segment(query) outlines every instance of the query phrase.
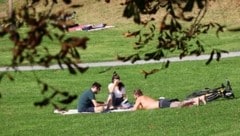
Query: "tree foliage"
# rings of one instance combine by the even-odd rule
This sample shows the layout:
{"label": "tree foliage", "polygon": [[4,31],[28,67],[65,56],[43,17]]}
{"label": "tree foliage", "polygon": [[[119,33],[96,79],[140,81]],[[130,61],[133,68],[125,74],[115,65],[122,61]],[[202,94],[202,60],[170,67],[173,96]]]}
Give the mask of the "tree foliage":
{"label": "tree foliage", "polygon": [[[143,25],[148,31],[144,30],[137,30],[133,32],[127,32],[125,37],[136,37],[138,38],[135,44],[134,49],[139,50],[144,47],[147,46],[150,41],[157,37],[157,43],[154,47],[154,51],[149,52],[145,52],[144,55],[139,54],[139,53],[127,56],[119,56],[118,59],[124,61],[130,61],[133,63],[139,60],[159,60],[166,56],[166,52],[179,52],[179,58],[181,59],[188,55],[195,55],[199,56],[205,52],[204,44],[198,37],[201,35],[206,34],[212,29],[216,29],[216,36],[218,37],[219,32],[223,32],[225,26],[222,25],[216,22],[202,23],[202,21],[206,14],[209,6],[209,2],[214,0],[127,0],[121,4],[125,7],[123,13],[123,17],[129,18],[133,18],[133,20],[136,24]],[[213,60],[213,56],[216,55],[217,56],[216,60],[219,61],[221,57],[221,53],[226,53],[228,52],[223,50],[217,49],[213,49],[208,61],[206,63],[207,66]],[[156,16],[162,20],[157,24],[150,23],[157,19],[151,15],[160,15],[162,16]],[[156,69],[148,72],[143,71],[145,78],[151,74],[156,73]],[[170,62],[168,60],[162,68],[168,67]],[[158,72],[161,69],[157,69]],[[148,15],[147,19],[143,19],[147,17]]]}
{"label": "tree foliage", "polygon": [[[203,43],[198,39],[199,35],[208,33],[211,29],[215,28],[217,37],[219,32],[223,32],[223,26],[216,22],[210,22],[205,24],[201,23],[207,11],[209,0],[125,0],[120,4],[124,6],[123,17],[132,18],[135,23],[143,26],[150,31],[137,30],[133,32],[128,32],[124,35],[127,37],[137,37],[134,48],[137,50],[144,48],[150,41],[157,37],[157,44],[154,46],[155,50],[151,52],[145,52],[143,57],[138,53],[127,56],[118,56],[118,59],[124,61],[130,61],[133,63],[139,60],[159,60],[166,56],[165,52],[168,51],[172,52],[176,51],[180,52],[178,57],[182,58],[188,55],[192,55],[194,54],[198,56],[205,52]],[[48,67],[53,63],[57,63],[62,69],[65,64],[71,74],[75,74],[78,72],[83,73],[89,68],[81,67],[77,64],[80,60],[80,55],[77,48],[86,49],[88,38],[86,37],[66,37],[66,33],[71,24],[68,21],[69,12],[62,10],[55,12],[53,12],[54,7],[60,0],[27,0],[25,4],[19,9],[15,9],[10,16],[1,20],[0,37],[8,36],[14,45],[12,53],[12,60],[11,67],[17,71],[17,66],[22,65],[24,61],[31,65],[40,65]],[[36,77],[37,82],[43,87],[41,92],[43,95],[50,90],[53,94],[48,97],[44,97],[42,101],[34,103],[37,106],[44,106],[50,104],[57,108],[59,108],[58,104],[52,101],[57,96],[61,96],[64,98],[57,103],[68,104],[76,98],[76,95],[72,95],[65,91],[61,91],[47,84]],[[59,52],[54,54],[50,53],[48,47],[42,45],[43,38],[47,38],[59,42],[60,48]],[[209,64],[212,60],[216,53],[218,62],[221,57],[221,53],[228,51],[213,49],[209,59],[205,64]],[[157,19],[151,16],[156,14],[161,11],[161,20],[157,27],[154,23],[150,23]],[[83,5],[72,5],[72,0],[61,0],[71,8],[78,8]],[[36,11],[36,7],[43,1],[47,9],[43,11]],[[143,70],[145,78],[149,75],[153,74],[159,71],[161,69],[154,69],[148,72]],[[15,79],[7,72],[0,73],[0,79],[6,76],[11,80]],[[170,61],[167,61],[162,68],[168,68]],[[26,33],[21,31],[22,28],[28,28]],[[111,3],[111,0],[105,0],[106,3]],[[197,15],[192,12],[197,10]],[[52,31],[52,29],[56,29],[59,31]]]}
{"label": "tree foliage", "polygon": [[[58,63],[58,64],[62,69],[64,64],[67,66],[70,73],[75,75],[77,72],[84,73],[89,67],[81,67],[77,64],[80,60],[80,55],[77,48],[86,49],[89,38],[85,37],[66,37],[66,33],[71,24],[69,24],[68,15],[69,17],[69,12],[62,10],[53,12],[54,5],[58,4],[59,0],[43,0],[45,1],[36,0],[26,1],[26,3],[19,9],[14,9],[9,17],[3,19],[1,25],[0,33],[0,37],[8,36],[14,45],[12,52],[12,59],[10,67],[18,71],[17,67],[21,64],[26,63],[30,65],[41,65],[47,67],[54,63]],[[67,92],[59,90],[53,87],[42,81],[36,77],[38,83],[43,86],[42,92],[43,96],[47,91],[51,91],[52,95],[48,98],[45,98],[41,101],[34,104],[40,106],[51,104],[57,108],[57,104],[50,100],[54,98],[59,95],[64,96],[62,100],[58,103],[67,104],[76,98],[76,95],[71,95]],[[60,48],[59,52],[54,54],[50,52],[48,47],[42,44],[43,38],[49,38],[47,39],[58,41]],[[71,8],[78,8],[82,5],[71,5],[71,0],[61,0]],[[46,7],[44,11],[37,12],[36,9],[42,1]],[[8,72],[4,72],[0,75],[1,79],[6,75],[10,80],[14,80],[13,76]],[[21,31],[22,28],[28,28],[26,33]],[[58,31],[52,31],[53,29]]]}

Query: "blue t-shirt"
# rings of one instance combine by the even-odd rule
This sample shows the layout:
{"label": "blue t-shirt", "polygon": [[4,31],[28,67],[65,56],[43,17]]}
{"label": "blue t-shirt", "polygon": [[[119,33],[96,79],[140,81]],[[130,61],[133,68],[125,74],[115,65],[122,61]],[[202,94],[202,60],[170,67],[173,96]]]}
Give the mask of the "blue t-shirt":
{"label": "blue t-shirt", "polygon": [[78,106],[78,110],[79,112],[83,111],[88,108],[90,107],[94,107],[94,103],[93,105],[92,100],[93,100],[97,99],[95,98],[95,94],[91,91],[91,89],[84,91],[82,95],[79,97]]}

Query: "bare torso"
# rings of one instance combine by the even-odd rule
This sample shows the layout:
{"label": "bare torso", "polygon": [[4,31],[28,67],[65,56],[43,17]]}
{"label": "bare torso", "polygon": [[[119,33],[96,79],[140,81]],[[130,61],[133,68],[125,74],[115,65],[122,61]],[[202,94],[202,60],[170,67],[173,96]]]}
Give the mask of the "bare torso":
{"label": "bare torso", "polygon": [[135,105],[137,109],[155,109],[159,108],[159,101],[156,100],[147,96],[139,96],[136,101]]}

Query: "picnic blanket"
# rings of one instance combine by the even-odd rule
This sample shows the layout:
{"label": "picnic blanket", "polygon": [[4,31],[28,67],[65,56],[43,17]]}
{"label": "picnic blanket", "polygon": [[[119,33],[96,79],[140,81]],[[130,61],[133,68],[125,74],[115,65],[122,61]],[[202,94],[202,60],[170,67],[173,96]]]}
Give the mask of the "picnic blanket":
{"label": "picnic blanket", "polygon": [[[59,110],[55,109],[54,112],[56,114],[66,115],[79,114],[91,114],[94,112],[78,112],[78,110],[76,109],[63,110]],[[112,110],[109,110],[103,113],[121,112],[127,112],[132,110],[130,109],[116,109]]]}
{"label": "picnic blanket", "polygon": [[68,30],[69,32],[76,31],[94,31],[101,30],[114,27],[114,26],[109,25],[102,23],[100,24],[93,24],[79,25],[72,27],[71,26]]}

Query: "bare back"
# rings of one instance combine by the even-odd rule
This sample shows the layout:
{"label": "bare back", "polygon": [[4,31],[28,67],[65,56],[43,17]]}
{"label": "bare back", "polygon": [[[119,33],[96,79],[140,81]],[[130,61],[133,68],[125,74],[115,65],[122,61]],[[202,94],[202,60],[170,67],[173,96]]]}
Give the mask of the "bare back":
{"label": "bare back", "polygon": [[144,96],[139,96],[137,99],[133,108],[134,110],[141,109],[155,109],[159,108],[159,101],[156,100],[150,97],[146,96],[142,95]]}

